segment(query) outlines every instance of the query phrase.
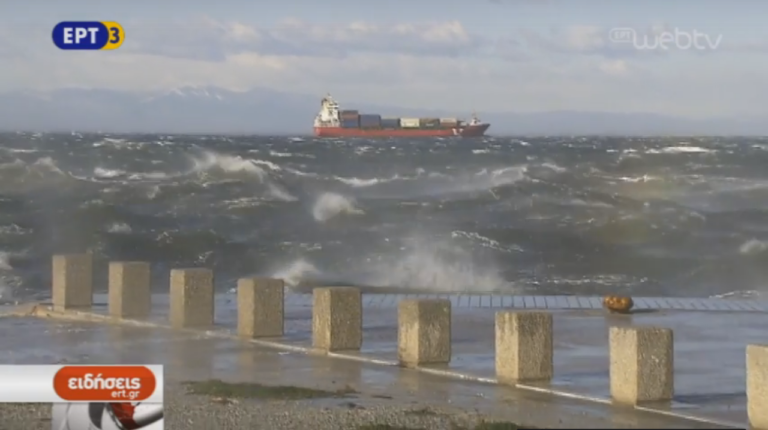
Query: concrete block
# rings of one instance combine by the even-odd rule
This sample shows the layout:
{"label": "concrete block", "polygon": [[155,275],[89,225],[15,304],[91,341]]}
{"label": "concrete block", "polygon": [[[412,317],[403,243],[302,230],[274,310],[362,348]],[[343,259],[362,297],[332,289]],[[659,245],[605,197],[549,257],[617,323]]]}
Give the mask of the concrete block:
{"label": "concrete block", "polygon": [[52,301],[54,309],[60,311],[74,309],[86,309],[91,307],[93,303],[93,261],[92,254],[69,254],[65,255],[54,255],[52,261]]}
{"label": "concrete block", "polygon": [[151,311],[150,266],[147,262],[110,262],[109,267],[109,282],[108,303],[110,315],[119,318],[145,318],[149,316]]}
{"label": "concrete block", "polygon": [[256,278],[243,278],[238,281],[237,301],[238,305],[238,332],[240,336],[252,338],[265,337],[281,337],[284,332],[284,281],[280,279]]}
{"label": "concrete block", "polygon": [[650,327],[611,327],[609,336],[610,350],[610,389],[613,400],[618,403],[633,405],[645,402],[670,401],[674,393],[674,375],[673,332],[669,329]]}
{"label": "concrete block", "polygon": [[747,409],[748,417],[751,428],[756,429],[768,429],[768,345],[748,345],[746,351],[746,375]]}
{"label": "concrete block", "polygon": [[327,288],[316,288],[313,292],[313,347],[326,352],[341,351],[351,351],[360,350],[362,343],[362,296],[359,288],[345,287],[331,287]]}
{"label": "concrete block", "polygon": [[451,359],[451,300],[439,299],[435,300],[401,300],[398,307],[398,357],[401,364],[408,367],[433,364],[448,364]]}
{"label": "concrete block", "polygon": [[546,381],[551,380],[553,373],[553,319],[551,313],[541,312],[523,312],[501,311],[496,313],[495,324],[495,363],[497,378],[500,383],[513,384],[520,382]]}
{"label": "concrete block", "polygon": [[170,324],[175,328],[205,328],[213,325],[214,317],[214,292],[213,273],[210,269],[198,268],[196,269],[172,269],[170,277]]}

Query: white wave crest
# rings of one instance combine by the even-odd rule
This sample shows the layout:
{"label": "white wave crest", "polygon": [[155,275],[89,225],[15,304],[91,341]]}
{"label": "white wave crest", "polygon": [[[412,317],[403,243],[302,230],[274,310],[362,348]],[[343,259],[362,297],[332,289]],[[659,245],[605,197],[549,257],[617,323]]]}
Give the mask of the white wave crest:
{"label": "white wave crest", "polygon": [[414,241],[412,245],[396,255],[373,262],[371,274],[363,279],[364,284],[387,287],[409,287],[439,291],[491,292],[507,287],[508,283],[494,267],[478,265],[471,253],[464,248],[447,243],[432,243],[422,239]]}
{"label": "white wave crest", "polygon": [[265,160],[256,159],[254,160],[250,160],[255,164],[264,166],[273,171],[280,171],[282,170],[280,166],[272,162]]}
{"label": "white wave crest", "polygon": [[454,239],[462,239],[479,244],[481,246],[506,253],[520,252],[523,250],[516,246],[505,246],[493,239],[483,236],[476,232],[469,232],[458,230],[451,232],[451,237]]}
{"label": "white wave crest", "polygon": [[334,176],[334,179],[347,185],[358,188],[368,187],[379,184],[391,182],[404,179],[398,175],[395,175],[389,178],[377,178],[363,179],[355,177],[349,178]]}
{"label": "white wave crest", "polygon": [[13,268],[10,263],[10,259],[11,255],[10,253],[4,251],[0,251],[0,270],[7,271],[13,270]]}
{"label": "white wave crest", "polygon": [[748,255],[752,255],[761,253],[768,250],[768,242],[752,239],[745,242],[740,246],[739,251],[741,254]]}
{"label": "white wave crest", "polygon": [[361,264],[355,265],[361,269],[353,268],[335,273],[328,273],[304,259],[296,260],[273,273],[273,277],[282,279],[289,285],[294,286],[304,281],[341,280],[348,284],[372,287],[409,288],[439,292],[490,292],[502,290],[513,292],[508,282],[504,280],[499,271],[490,265],[479,265],[470,252],[449,242],[434,243],[424,240],[412,240],[409,246],[404,247],[397,252],[368,258]]}
{"label": "white wave crest", "polygon": [[323,193],[317,200],[312,210],[312,214],[315,219],[320,222],[325,222],[339,215],[361,215],[365,213],[355,205],[355,200],[335,193]]}
{"label": "white wave crest", "polygon": [[280,152],[272,150],[270,150],[269,155],[271,156],[280,158],[293,157],[293,155],[292,153]]}
{"label": "white wave crest", "polygon": [[263,183],[267,186],[267,194],[273,198],[280,201],[290,202],[299,200],[271,179],[268,172],[262,166],[272,171],[276,172],[282,170],[277,164],[263,160],[257,160],[236,156],[221,154],[211,151],[205,151],[201,157],[192,158],[194,165],[191,173],[206,174],[217,171],[227,174],[237,174],[255,177],[259,181]]}
{"label": "white wave crest", "polygon": [[286,202],[293,202],[298,200],[298,198],[292,195],[287,191],[278,185],[273,183],[268,183],[268,194],[272,197],[278,200]]}
{"label": "white wave crest", "polygon": [[132,228],[127,224],[125,223],[117,222],[109,225],[107,229],[108,233],[123,234],[127,234],[132,232]]}
{"label": "white wave crest", "polygon": [[314,278],[320,276],[321,272],[312,264],[302,259],[300,259],[289,264],[276,271],[272,274],[272,278],[282,279],[288,286],[297,286],[302,280]]}
{"label": "white wave crest", "polygon": [[254,160],[241,157],[221,154],[211,151],[206,151],[199,157],[192,157],[193,165],[192,173],[203,173],[212,170],[219,170],[228,173],[236,173],[253,175],[262,180],[266,179],[267,175],[266,171],[255,163]]}
{"label": "white wave crest", "polygon": [[672,147],[667,147],[659,149],[651,149],[646,152],[648,154],[685,154],[683,153],[695,154],[714,153],[718,151],[700,147],[692,146],[674,146]]}
{"label": "white wave crest", "polygon": [[108,169],[100,167],[96,167],[94,170],[94,177],[101,179],[109,179],[123,176],[127,173],[125,171],[117,169]]}

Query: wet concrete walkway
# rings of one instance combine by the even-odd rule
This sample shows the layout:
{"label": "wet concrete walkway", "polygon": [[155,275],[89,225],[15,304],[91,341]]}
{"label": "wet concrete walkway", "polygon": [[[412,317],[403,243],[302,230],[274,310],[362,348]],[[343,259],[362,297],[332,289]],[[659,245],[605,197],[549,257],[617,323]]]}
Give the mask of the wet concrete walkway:
{"label": "wet concrete walkway", "polygon": [[[455,300],[453,314],[453,359],[449,367],[435,370],[455,378],[424,375],[413,378],[428,381],[429,390],[450,397],[454,386],[470,386],[489,395],[533,396],[539,401],[551,402],[553,409],[563,402],[580,410],[599,410],[603,417],[618,414],[623,417],[655,416],[662,427],[671,427],[663,420],[684,421],[660,414],[672,414],[742,428],[746,423],[745,366],[745,346],[751,343],[765,343],[768,318],[764,302],[748,302],[724,300],[638,299],[642,311],[628,316],[608,315],[594,306],[595,298],[512,298],[501,296],[448,296]],[[282,378],[294,378],[302,372],[287,371],[295,365],[312,374],[315,359],[294,353],[254,352],[257,348],[249,343],[225,338],[236,326],[235,296],[219,295],[216,306],[216,328],[213,338],[168,330],[110,327],[78,323],[62,323],[26,318],[1,319],[0,324],[5,347],[0,354],[0,362],[55,362],[63,359],[72,362],[143,362],[169,364],[169,378],[182,378],[186,375],[241,375],[244,360],[253,362],[254,354],[267,357],[286,373]],[[638,410],[630,411],[606,405],[609,398],[608,328],[615,325],[655,325],[673,329],[675,334],[675,401],[670,405],[651,407],[656,413],[650,415]],[[523,391],[476,383],[458,382],[456,376],[493,383],[494,371],[494,308],[513,307],[519,302],[525,309],[548,308],[554,315],[555,337],[555,379],[548,386],[532,386]],[[364,301],[364,345],[359,358],[375,359],[381,364],[395,365],[397,346],[397,302],[401,295],[366,295]],[[280,342],[298,349],[309,348],[311,341],[311,296],[296,294],[286,296],[286,335]],[[393,381],[403,384],[402,375],[416,372],[345,360],[339,369],[358,369],[365,385],[386,391]],[[153,322],[162,325],[167,321],[168,295],[153,296]],[[106,312],[106,296],[96,296],[95,313]],[[539,392],[550,392],[558,395],[544,395]],[[592,399],[586,403],[575,398]]]}
{"label": "wet concrete walkway", "polygon": [[[494,385],[435,376],[416,371],[373,364],[266,349],[246,342],[160,328],[145,328],[32,318],[0,318],[0,335],[4,346],[0,351],[0,364],[95,363],[165,363],[166,380],[172,387],[182,381],[215,379],[328,389],[350,387],[362,393],[362,398],[354,402],[366,407],[384,404],[394,406],[410,405],[415,408],[426,406],[442,406],[480,413],[488,417],[547,428],[714,428],[708,424],[587,401],[559,397]],[[169,415],[168,425],[185,417]],[[171,402],[179,402],[172,398],[177,391],[166,394]]]}

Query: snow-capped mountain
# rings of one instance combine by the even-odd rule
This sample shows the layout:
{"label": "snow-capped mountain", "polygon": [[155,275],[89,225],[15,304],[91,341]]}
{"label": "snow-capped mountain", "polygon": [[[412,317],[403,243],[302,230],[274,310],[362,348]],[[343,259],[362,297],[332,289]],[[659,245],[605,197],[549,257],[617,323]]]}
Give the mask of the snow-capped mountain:
{"label": "snow-capped mountain", "polygon": [[200,99],[224,101],[240,94],[238,93],[211,86],[185,86],[183,87],[175,88],[165,91],[158,92],[149,96],[143,100],[144,103],[148,103],[158,99],[167,98],[185,99],[188,100],[197,98]]}
{"label": "snow-capped mountain", "polygon": [[100,89],[63,89],[47,92],[17,92],[0,94],[0,129],[66,130],[94,130],[158,132],[221,133],[267,133],[311,131],[311,124],[318,104],[317,97],[292,95],[264,89],[239,92],[213,87],[193,87],[189,86],[156,93],[137,93]]}
{"label": "snow-capped mountain", "polygon": [[[239,92],[211,86],[186,86],[153,93],[140,93],[100,89],[70,88],[45,92],[19,91],[0,94],[0,129],[5,130],[141,132],[206,133],[310,134],[321,95],[292,94],[263,88]],[[768,135],[768,121],[764,118],[714,118],[706,120],[692,120],[647,113],[627,113],[557,111],[537,113],[478,112],[483,119],[491,123],[490,134],[559,134],[576,135],[581,134],[648,135],[695,134]],[[456,116],[460,111],[428,111],[368,104],[358,100],[343,100],[346,107],[372,113],[397,114],[404,116]]]}

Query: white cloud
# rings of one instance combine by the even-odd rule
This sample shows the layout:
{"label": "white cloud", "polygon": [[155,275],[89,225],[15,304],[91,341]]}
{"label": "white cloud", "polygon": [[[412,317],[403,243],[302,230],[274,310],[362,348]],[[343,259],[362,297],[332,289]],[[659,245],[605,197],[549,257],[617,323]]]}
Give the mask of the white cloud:
{"label": "white cloud", "polygon": [[572,26],[565,29],[564,34],[564,45],[571,49],[579,51],[587,51],[604,48],[606,46],[605,31],[603,28],[595,26]]}
{"label": "white cloud", "polygon": [[475,54],[484,42],[481,37],[469,34],[459,21],[407,23],[391,25],[381,25],[363,22],[354,22],[342,25],[318,25],[296,19],[286,19],[269,28],[259,28],[236,22],[221,22],[202,17],[192,21],[134,25],[134,35],[128,37],[123,48],[127,51],[150,53],[163,56],[182,57],[213,61],[223,61],[227,56],[247,52],[282,56],[305,55],[339,58],[359,52],[405,53],[427,56],[458,56]]}
{"label": "white cloud", "polygon": [[598,66],[600,70],[609,75],[620,76],[625,75],[629,73],[629,68],[628,63],[624,60],[609,60],[601,62]]}
{"label": "white cloud", "polygon": [[[766,107],[753,96],[768,90],[768,79],[758,74],[744,80],[744,69],[760,70],[761,63],[745,63],[743,58],[735,59],[733,50],[701,56],[670,52],[665,55],[632,52],[625,46],[609,43],[607,29],[591,26],[577,26],[546,31],[514,30],[497,39],[471,33],[460,21],[402,23],[390,25],[355,22],[331,26],[290,19],[265,28],[236,22],[222,22],[203,17],[183,23],[151,22],[122,24],[129,30],[124,46],[113,52],[68,52],[56,50],[49,39],[49,28],[0,28],[0,91],[18,88],[55,88],[65,86],[86,86],[133,90],[162,90],[185,85],[212,85],[238,90],[260,87],[313,94],[331,91],[343,100],[374,100],[379,103],[431,108],[451,106],[490,110],[609,110],[620,109],[690,115],[722,114],[724,104],[731,110],[766,112]],[[705,89],[718,88],[717,94]]]}

